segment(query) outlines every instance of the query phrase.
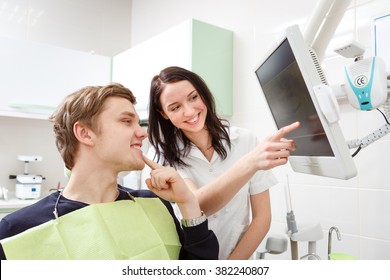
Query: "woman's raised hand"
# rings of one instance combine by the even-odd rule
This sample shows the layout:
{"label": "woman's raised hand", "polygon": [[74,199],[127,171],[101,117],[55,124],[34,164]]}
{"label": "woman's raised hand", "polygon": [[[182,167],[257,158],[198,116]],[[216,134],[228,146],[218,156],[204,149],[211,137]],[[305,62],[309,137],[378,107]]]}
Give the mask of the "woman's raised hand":
{"label": "woman's raised hand", "polygon": [[250,152],[246,155],[247,159],[255,166],[257,170],[267,170],[272,168],[278,166],[286,164],[291,153],[293,151],[296,149],[294,141],[284,138],[287,134],[298,128],[300,124],[299,122],[295,122],[278,130],[277,132],[267,137],[260,141],[256,148]]}

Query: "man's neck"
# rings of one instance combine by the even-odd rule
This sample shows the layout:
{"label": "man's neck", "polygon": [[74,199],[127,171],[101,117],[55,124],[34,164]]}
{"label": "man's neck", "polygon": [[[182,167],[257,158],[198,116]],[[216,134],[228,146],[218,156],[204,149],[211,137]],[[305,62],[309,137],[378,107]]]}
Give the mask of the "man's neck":
{"label": "man's neck", "polygon": [[72,170],[72,173],[68,183],[63,191],[63,196],[69,199],[82,202],[89,204],[109,202],[115,201],[118,196],[119,192],[117,186],[116,176],[112,174],[106,174],[103,172],[85,172],[84,169],[81,173],[77,170]]}

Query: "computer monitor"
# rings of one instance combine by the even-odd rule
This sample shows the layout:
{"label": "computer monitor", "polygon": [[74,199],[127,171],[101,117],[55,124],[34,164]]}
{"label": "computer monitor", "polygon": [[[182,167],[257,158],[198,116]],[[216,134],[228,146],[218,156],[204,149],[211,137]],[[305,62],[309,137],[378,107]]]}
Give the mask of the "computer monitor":
{"label": "computer monitor", "polygon": [[314,50],[307,46],[298,26],[294,25],[286,29],[286,36],[259,64],[255,71],[257,77],[276,124],[280,128],[298,120],[302,125],[296,130],[290,133],[287,138],[294,139],[297,149],[293,152],[289,159],[292,169],[297,172],[342,179],[348,179],[356,176],[357,172],[352,156],[339,126],[338,122],[329,123],[320,109],[313,87],[327,83],[325,76],[316,58]]}

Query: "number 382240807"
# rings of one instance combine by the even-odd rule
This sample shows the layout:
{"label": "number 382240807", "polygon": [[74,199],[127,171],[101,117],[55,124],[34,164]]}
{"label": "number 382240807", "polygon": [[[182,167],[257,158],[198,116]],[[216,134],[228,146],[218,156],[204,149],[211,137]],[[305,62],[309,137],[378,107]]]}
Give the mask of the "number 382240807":
{"label": "number 382240807", "polygon": [[233,266],[231,267],[216,267],[215,270],[215,275],[261,275],[265,275],[269,272],[269,267],[237,267]]}

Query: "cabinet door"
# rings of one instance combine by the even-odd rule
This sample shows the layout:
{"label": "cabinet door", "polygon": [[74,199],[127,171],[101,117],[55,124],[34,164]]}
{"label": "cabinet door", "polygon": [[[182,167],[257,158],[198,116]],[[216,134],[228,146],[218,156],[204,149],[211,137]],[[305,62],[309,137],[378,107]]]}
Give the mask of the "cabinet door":
{"label": "cabinet door", "polygon": [[73,50],[36,43],[29,41],[6,39],[8,38],[0,38],[0,75],[1,79],[0,88],[1,99],[0,100],[0,115],[5,116],[10,116],[34,118],[47,118],[62,99],[66,95],[87,85],[104,85],[110,82],[111,74],[111,58]]}
{"label": "cabinet door", "polygon": [[186,23],[177,26],[161,34],[123,52],[113,57],[113,81],[120,83],[129,88],[137,98],[137,103],[136,108],[141,119],[145,119],[147,115],[146,111],[149,99],[150,84],[153,77],[158,74],[164,68],[171,66],[178,66],[189,69],[191,68],[191,45],[190,26]]}
{"label": "cabinet door", "polygon": [[191,19],[168,30],[118,55],[113,57],[113,81],[120,83],[131,89],[137,98],[137,105],[136,107],[141,119],[147,118],[147,106],[149,99],[150,83],[153,77],[158,74],[163,69],[169,66],[179,66],[193,71],[200,75],[206,82],[210,88],[215,98],[218,114],[230,116],[232,114],[233,66],[233,34],[231,31],[192,19]]}

